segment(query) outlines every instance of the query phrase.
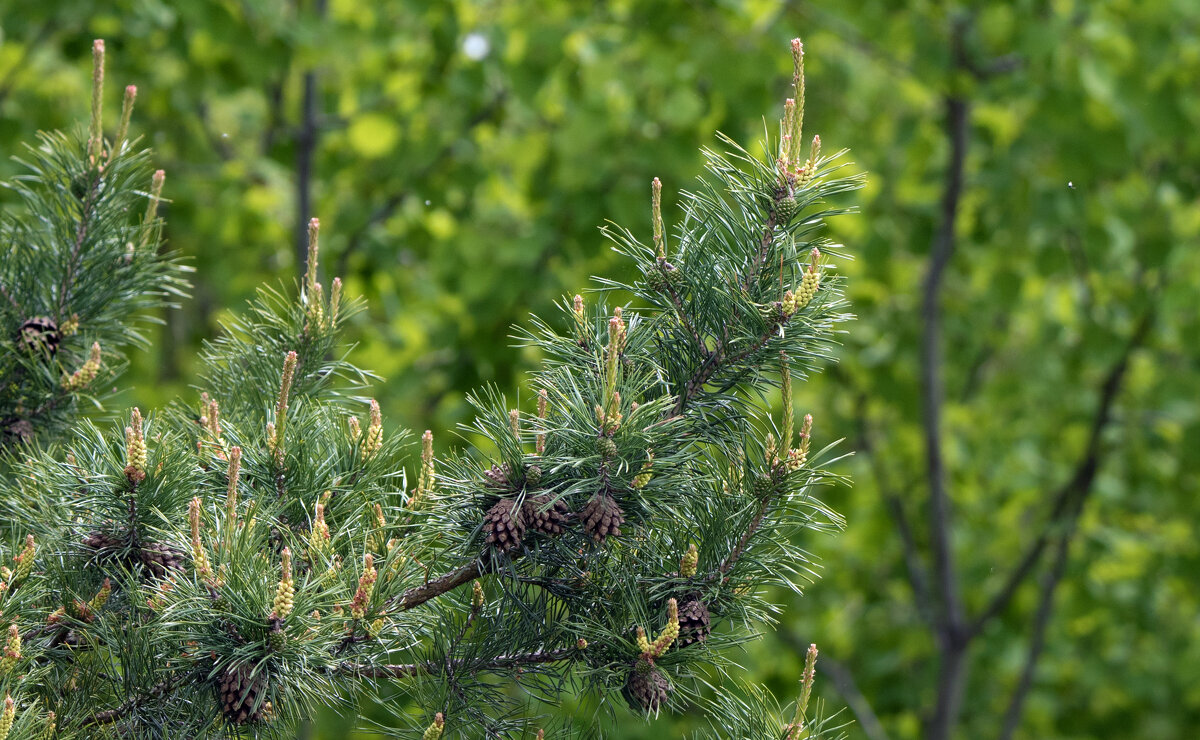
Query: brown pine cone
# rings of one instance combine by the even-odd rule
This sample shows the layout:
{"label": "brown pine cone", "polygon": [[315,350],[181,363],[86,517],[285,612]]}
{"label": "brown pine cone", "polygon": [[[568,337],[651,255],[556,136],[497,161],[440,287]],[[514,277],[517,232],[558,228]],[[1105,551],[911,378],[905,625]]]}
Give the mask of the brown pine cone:
{"label": "brown pine cone", "polygon": [[484,528],[487,533],[487,542],[501,552],[513,550],[520,546],[526,528],[520,511],[512,499],[501,499],[489,509],[485,515]]}
{"label": "brown pine cone", "polygon": [[640,658],[630,671],[623,689],[623,694],[630,707],[636,712],[657,713],[662,705],[667,699],[671,688],[668,680],[658,669],[646,661]]}
{"label": "brown pine cone", "polygon": [[124,544],[125,540],[117,538],[114,534],[101,531],[93,531],[85,536],[83,539],[84,546],[96,550],[103,550],[114,549]]}
{"label": "brown pine cone", "polygon": [[484,473],[489,486],[502,490],[509,490],[511,487],[511,470],[507,463],[498,464],[494,464]]}
{"label": "brown pine cone", "polygon": [[621,534],[620,526],[625,521],[622,510],[617,502],[607,492],[599,492],[590,499],[580,514],[585,529],[595,541],[602,542],[609,536],[617,536]]}
{"label": "brown pine cone", "polygon": [[679,633],[677,644],[682,647],[698,642],[705,642],[710,633],[710,614],[706,605],[698,598],[690,598],[682,603],[678,609]]}
{"label": "brown pine cone", "polygon": [[28,319],[21,324],[19,338],[24,347],[31,352],[42,352],[49,356],[55,355],[60,342],[61,336],[56,323],[49,317],[41,316]]}
{"label": "brown pine cone", "polygon": [[261,669],[255,674],[254,668],[250,665],[243,663],[227,669],[221,676],[217,685],[218,700],[224,717],[231,723],[239,725],[262,720],[265,703],[267,678],[265,671]]}
{"label": "brown pine cone", "polygon": [[156,579],[165,578],[168,572],[182,570],[185,564],[185,553],[171,546],[157,543],[151,543],[141,548],[140,556],[143,563]]}
{"label": "brown pine cone", "polygon": [[558,535],[562,533],[568,518],[568,509],[562,499],[554,500],[550,494],[544,494],[536,496],[527,497],[523,503],[522,518],[529,526],[545,534],[552,535]]}

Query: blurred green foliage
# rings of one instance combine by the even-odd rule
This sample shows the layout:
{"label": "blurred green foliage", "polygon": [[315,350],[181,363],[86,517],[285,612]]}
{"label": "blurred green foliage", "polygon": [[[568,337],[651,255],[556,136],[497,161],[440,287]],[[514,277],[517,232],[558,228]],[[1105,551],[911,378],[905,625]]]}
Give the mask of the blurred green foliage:
{"label": "blurred green foliage", "polygon": [[[955,255],[944,284],[944,450],[954,514],[953,545],[967,612],[978,613],[1043,524],[1051,495],[1070,475],[1086,445],[1101,383],[1142,315],[1154,316],[1146,346],[1133,354],[1063,580],[1018,737],[1185,737],[1200,724],[1200,542],[1195,533],[1200,472],[1200,331],[1194,289],[1200,277],[1200,6],[1186,0],[1064,0],[974,4],[747,0],[719,2],[452,2],[120,0],[99,5],[81,0],[8,1],[0,18],[0,150],[11,153],[36,130],[72,126],[86,115],[90,39],[108,39],[110,111],[127,82],[140,87],[135,123],[168,173],[167,239],[197,265],[195,295],[126,379],[130,402],[158,406],[188,388],[198,343],[263,280],[292,279],[300,272],[293,233],[298,219],[322,218],[323,271],[371,301],[356,327],[355,360],[388,379],[375,391],[393,422],[443,434],[466,415],[463,392],[485,380],[514,388],[531,359],[508,346],[509,325],[586,286],[588,274],[622,275],[596,228],[607,219],[648,232],[648,182],[657,174],[669,193],[688,187],[717,128],[750,145],[779,114],[790,67],[786,40],[800,34],[808,51],[807,132],[820,134],[827,150],[845,147],[870,177],[857,215],[837,221],[835,235],[853,253],[848,294],[859,317],[845,338],[841,366],[798,389],[798,407],[817,416],[817,437],[847,436],[855,485],[835,496],[850,525],[843,537],[809,543],[826,564],[825,577],[783,612],[780,635],[753,646],[744,660],[750,674],[784,698],[796,689],[806,642],[815,641],[852,676],[890,738],[917,738],[934,700],[938,651],[908,577],[889,497],[912,519],[919,559],[930,539],[919,373],[921,287],[945,184],[949,149],[942,100],[951,93],[969,102],[969,138]],[[1025,657],[1042,568],[971,647],[961,737],[994,737]],[[303,145],[303,88],[308,73],[315,82],[314,214],[296,213],[297,158]],[[950,38],[955,18],[968,20],[962,51],[977,73],[955,67]],[[662,737],[666,720],[646,728],[629,721],[627,737]],[[827,680],[820,692],[834,706],[845,700]],[[314,737],[342,737],[335,718]]]}

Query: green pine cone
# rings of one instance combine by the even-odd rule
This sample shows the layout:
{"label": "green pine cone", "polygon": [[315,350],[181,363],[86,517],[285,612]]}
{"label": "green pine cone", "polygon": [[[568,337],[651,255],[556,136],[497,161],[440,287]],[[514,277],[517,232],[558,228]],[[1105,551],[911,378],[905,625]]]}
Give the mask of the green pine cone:
{"label": "green pine cone", "polygon": [[605,459],[611,459],[617,455],[617,448],[615,442],[610,438],[606,436],[600,436],[597,441],[597,450]]}
{"label": "green pine cone", "polygon": [[799,210],[799,205],[794,197],[788,196],[779,201],[776,206],[777,221],[781,224],[787,224],[796,216]]}

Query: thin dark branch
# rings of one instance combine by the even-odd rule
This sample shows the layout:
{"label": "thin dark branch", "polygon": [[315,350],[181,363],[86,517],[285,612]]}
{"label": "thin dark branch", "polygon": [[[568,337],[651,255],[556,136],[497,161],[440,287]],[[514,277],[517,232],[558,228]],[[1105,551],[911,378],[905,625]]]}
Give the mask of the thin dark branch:
{"label": "thin dark branch", "polygon": [[[931,740],[944,740],[950,737],[961,704],[966,667],[966,642],[963,638],[963,610],[952,542],[951,506],[942,447],[942,404],[944,399],[941,292],[946,271],[956,251],[956,230],[960,199],[965,185],[965,165],[969,133],[969,103],[957,90],[945,97],[945,131],[950,150],[940,208],[940,220],[931,245],[930,258],[923,291],[922,314],[923,329],[920,353],[921,401],[930,502],[929,509],[929,533],[933,558],[933,572],[939,608],[935,625],[941,660],[935,706],[928,729]],[[961,15],[954,19],[951,30],[952,74],[966,66],[965,38],[969,28],[969,17]]]}
{"label": "thin dark branch", "polygon": [[60,326],[64,320],[64,312],[68,303],[71,290],[74,285],[83,243],[86,238],[92,217],[101,178],[101,170],[98,162],[92,164],[86,197],[83,202],[74,242],[67,267],[64,272],[55,312],[55,320]]}
{"label": "thin dark branch", "polygon": [[952,97],[946,100],[947,132],[951,145],[951,152],[941,209],[941,221],[932,245],[930,263],[924,286],[922,316],[924,327],[921,348],[921,373],[923,420],[930,495],[930,532],[934,555],[934,567],[944,619],[947,625],[956,626],[962,611],[950,535],[952,526],[945,465],[942,450],[942,409],[943,395],[941,331],[942,323],[940,300],[944,275],[956,249],[955,233],[959,202],[963,188],[968,126],[968,103],[963,99]]}
{"label": "thin dark branch", "polygon": [[1073,500],[1087,498],[1099,466],[1103,433],[1111,421],[1113,407],[1121,390],[1131,355],[1146,342],[1155,314],[1151,308],[1142,317],[1121,354],[1110,368],[1100,388],[1097,409],[1092,421],[1088,442],[1070,478],[1055,493],[1047,524],[1021,558],[1000,589],[970,625],[967,635],[974,636],[1008,606],[1017,591],[1035,568]]}
{"label": "thin dark branch", "polygon": [[744,551],[749,541],[758,531],[769,508],[771,497],[767,495],[760,503],[759,508],[751,522],[735,546],[722,562],[718,570],[721,575],[726,575],[735,565]]}
{"label": "thin dark branch", "polygon": [[481,560],[477,560],[421,585],[409,589],[397,597],[389,604],[389,608],[393,608],[398,611],[405,611],[411,609],[477,578],[482,574],[483,569]]}
{"label": "thin dark branch", "polygon": [[296,220],[294,232],[296,263],[299,274],[303,275],[306,269],[308,240],[308,223],[313,216],[312,195],[312,169],[318,135],[316,105],[316,83],[315,72],[310,70],[304,74],[303,83],[302,118],[297,137],[296,168]]}
{"label": "thin dark branch", "polygon": [[576,646],[547,651],[543,650],[499,656],[482,661],[466,659],[449,659],[443,662],[435,661],[426,661],[418,663],[370,666],[346,663],[340,667],[339,672],[367,678],[403,678],[421,675],[435,675],[443,673],[450,669],[454,670],[465,669],[473,671],[489,671],[528,665],[552,663],[567,660],[577,655],[580,651]]}
{"label": "thin dark branch", "polygon": [[99,712],[83,720],[83,726],[110,724],[123,718],[145,702],[158,701],[165,695],[177,687],[187,675],[180,673],[171,676],[161,681],[144,694],[137,695],[116,708]]}
{"label": "thin dark branch", "polygon": [[[1074,527],[1058,538],[1055,558],[1051,570],[1045,575],[1033,624],[1033,630],[1024,666],[1005,713],[1003,727],[1000,736],[1001,740],[1010,740],[1018,726],[1026,698],[1031,688],[1037,664],[1045,644],[1045,637],[1053,609],[1053,601],[1056,590],[1064,574]],[[1076,522],[1083,501],[1074,513]]]}
{"label": "thin dark branch", "polygon": [[856,401],[856,425],[858,429],[858,446],[870,464],[877,486],[887,508],[895,523],[900,539],[909,583],[913,591],[917,609],[929,624],[933,625],[933,616],[930,611],[931,603],[931,594],[926,566],[921,559],[912,524],[904,507],[903,501],[890,481],[885,467],[874,444],[874,438],[867,415],[867,394],[859,392]]}

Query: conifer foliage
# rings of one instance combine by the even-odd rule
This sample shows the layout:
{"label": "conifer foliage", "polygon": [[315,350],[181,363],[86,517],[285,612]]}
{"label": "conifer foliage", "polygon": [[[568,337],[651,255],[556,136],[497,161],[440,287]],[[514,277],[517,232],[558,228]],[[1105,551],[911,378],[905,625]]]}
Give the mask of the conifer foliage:
{"label": "conifer foliage", "polygon": [[[132,207],[146,197],[147,152],[134,152],[127,141],[131,92],[115,140],[104,140],[97,103],[86,142],[49,135],[32,154],[31,174],[16,184],[26,208],[5,217],[4,238],[15,258],[3,264],[5,429],[15,439],[4,479],[5,564],[0,604],[8,635],[0,678],[7,700],[0,737],[97,737],[288,736],[318,708],[366,694],[420,708],[412,727],[380,729],[408,736],[566,737],[572,730],[551,708],[566,695],[582,695],[601,731],[624,703],[638,716],[697,707],[715,717],[710,737],[828,738],[837,728],[808,709],[815,648],[796,705],[785,712],[759,689],[730,690],[739,674],[728,653],[772,621],[771,588],[795,588],[813,573],[802,533],[838,529],[842,520],[816,496],[831,481],[832,445],[812,445],[821,430],[806,416],[797,430],[790,405],[792,381],[821,366],[845,309],[831,261],[842,253],[819,234],[824,219],[840,212],[826,201],[859,185],[814,139],[803,148],[803,51],[796,40],[794,86],[776,139],[757,156],[724,139],[722,151],[705,151],[708,171],[668,225],[659,180],[652,181],[648,240],[615,225],[605,231],[640,275],[628,285],[604,280],[590,298],[565,299],[558,319],[534,319],[520,337],[544,359],[515,399],[490,386],[471,396],[477,419],[459,431],[471,446],[435,457],[431,431],[416,444],[384,423],[378,404],[363,395],[373,376],[345,361],[338,330],[361,305],[320,281],[319,221],[311,220],[307,272],[297,289],[267,287],[204,348],[197,396],[147,416],[132,408],[116,426],[77,418],[74,403],[110,365],[106,353],[137,340],[128,317],[182,290],[177,264],[159,254],[155,210],[162,178],[155,175],[140,219]],[[70,433],[40,439],[35,426],[48,419],[76,419]],[[786,403],[777,420],[768,413],[767,393],[778,386]],[[102,42],[97,42],[97,90],[102,79]]]}

